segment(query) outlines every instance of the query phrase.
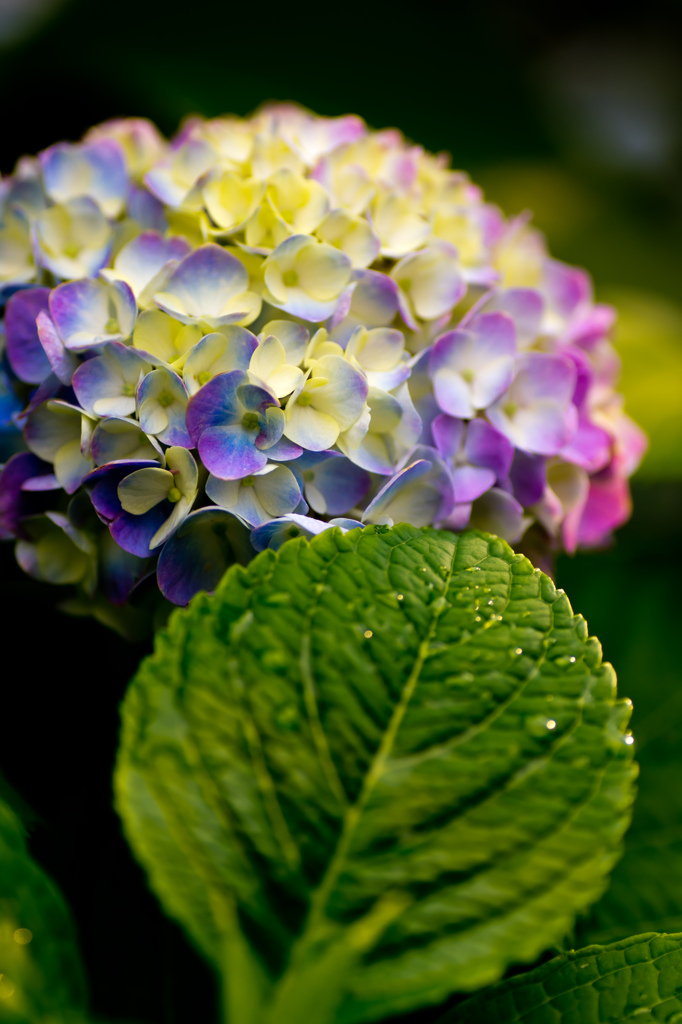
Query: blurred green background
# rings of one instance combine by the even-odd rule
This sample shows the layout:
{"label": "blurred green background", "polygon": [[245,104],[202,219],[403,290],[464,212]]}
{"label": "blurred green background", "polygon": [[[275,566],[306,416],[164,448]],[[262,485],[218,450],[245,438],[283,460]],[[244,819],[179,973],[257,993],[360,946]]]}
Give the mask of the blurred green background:
{"label": "blurred green background", "polygon": [[[617,668],[621,691],[635,700],[633,723],[642,768],[640,801],[611,892],[580,927],[577,942],[647,930],[682,930],[682,715],[680,570],[682,503],[682,38],[679,2],[656,0],[631,11],[616,3],[552,5],[537,0],[420,6],[401,14],[387,5],[238,4],[203,0],[162,3],[145,0],[120,0],[114,5],[94,5],[86,0],[0,0],[0,171],[10,173],[18,157],[63,139],[75,140],[93,123],[118,115],[148,115],[170,134],[186,114],[248,113],[266,99],[294,99],[323,114],[359,113],[375,128],[394,125],[428,149],[448,151],[508,214],[532,208],[555,256],[587,267],[594,277],[597,299],[616,304],[626,410],[650,433],[650,451],[633,482],[634,516],[609,550],[560,559],[557,577]],[[104,1018],[160,1024],[213,1019],[210,976],[174,926],[164,921],[129,856],[110,804],[110,776],[118,730],[117,704],[145,646],[131,647],[93,621],[69,619],[55,612],[56,593],[21,577],[7,545],[0,552],[5,648],[20,656],[23,667],[4,689],[2,768],[37,813],[32,850],[59,882],[74,907],[92,983],[93,1008]]]}

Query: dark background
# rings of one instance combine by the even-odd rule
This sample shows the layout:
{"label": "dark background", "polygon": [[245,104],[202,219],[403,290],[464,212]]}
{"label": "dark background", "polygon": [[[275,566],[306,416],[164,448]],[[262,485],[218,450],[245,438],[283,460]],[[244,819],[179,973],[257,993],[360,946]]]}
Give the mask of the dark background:
{"label": "dark background", "polygon": [[[375,128],[394,125],[431,150],[446,150],[510,215],[531,206],[555,256],[587,266],[593,274],[598,298],[617,302],[621,314],[618,341],[624,360],[623,388],[629,410],[651,433],[651,451],[633,484],[635,515],[609,550],[559,560],[558,580],[599,638],[619,674],[621,692],[635,699],[634,732],[641,723],[642,822],[664,761],[664,787],[682,793],[679,584],[682,502],[682,51],[678,3],[657,0],[629,11],[620,4],[509,2],[412,6],[281,3],[274,5],[187,0],[184,4],[121,0],[112,5],[73,0],[28,17],[34,1],[23,0],[23,24],[11,19],[11,0],[0,0],[0,170],[9,174],[17,158],[63,139],[76,140],[91,124],[119,115],[149,116],[168,134],[186,114],[248,113],[266,99],[294,99],[323,114],[359,113]],[[75,913],[91,984],[93,1012],[103,1019],[155,1024],[216,1021],[212,977],[175,926],[164,919],[129,853],[111,806],[111,772],[117,742],[119,702],[146,646],[128,644],[90,619],[72,619],[54,610],[60,595],[21,576],[8,544],[0,549],[3,648],[0,766],[34,811],[31,850],[61,886]],[[682,902],[667,909],[666,930],[682,930]],[[682,891],[682,849],[670,848]],[[581,927],[587,938],[599,931],[597,918]]]}

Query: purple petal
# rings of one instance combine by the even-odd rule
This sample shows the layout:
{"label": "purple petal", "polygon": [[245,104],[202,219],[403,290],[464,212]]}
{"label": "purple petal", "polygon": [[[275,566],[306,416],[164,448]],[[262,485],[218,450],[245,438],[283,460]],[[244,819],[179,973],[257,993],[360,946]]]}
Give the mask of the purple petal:
{"label": "purple petal", "polygon": [[462,419],[450,416],[445,413],[441,413],[434,418],[431,424],[432,437],[436,448],[444,458],[454,458],[460,450],[464,438],[465,428],[465,423]]}
{"label": "purple petal", "polygon": [[551,306],[562,316],[568,318],[582,303],[591,303],[592,289],[589,275],[582,269],[569,266],[555,260],[547,260],[544,267],[546,287]]}
{"label": "purple petal", "polygon": [[464,455],[468,463],[492,470],[497,478],[506,477],[509,472],[514,455],[514,448],[508,439],[485,420],[477,418],[469,422],[464,447]]}
{"label": "purple petal", "polygon": [[212,473],[221,479],[228,480],[240,479],[261,469],[268,463],[267,455],[257,449],[254,443],[254,432],[245,430],[240,424],[225,426],[212,426],[202,432],[197,446],[204,466]]}
{"label": "purple petal", "polygon": [[131,554],[141,558],[146,558],[155,553],[150,548],[150,543],[156,533],[172,513],[174,507],[171,502],[164,500],[142,515],[136,515],[124,512],[111,522],[109,529],[113,538],[120,547]]}
{"label": "purple petal", "polygon": [[228,373],[218,374],[210,380],[190,398],[186,413],[186,421],[190,436],[195,446],[199,444],[199,440],[203,432],[210,427],[221,426],[235,422],[241,414],[241,405],[237,398],[237,388],[248,381],[247,374],[239,369]]}
{"label": "purple petal", "polygon": [[584,316],[578,317],[575,322],[571,323],[564,335],[565,341],[589,350],[596,344],[608,336],[613,327],[617,312],[610,306],[599,304],[588,310]]}
{"label": "purple petal", "polygon": [[587,417],[581,416],[578,422],[578,427],[570,442],[560,452],[562,458],[584,468],[589,473],[593,473],[602,469],[609,463],[611,456],[611,437],[606,431],[594,424]]}
{"label": "purple petal", "polygon": [[214,591],[228,567],[236,562],[245,564],[253,554],[247,530],[235,516],[223,509],[211,507],[192,512],[164,546],[160,554],[157,571],[158,584],[165,597],[176,605],[186,605],[197,592],[204,590],[210,592]]}
{"label": "purple petal", "polygon": [[494,295],[492,302],[487,303],[488,308],[509,314],[515,323],[519,340],[523,343],[528,344],[537,337],[540,331],[544,308],[544,302],[540,293],[533,289],[521,288],[512,288]]}
{"label": "purple petal", "polygon": [[40,343],[53,372],[60,382],[66,385],[70,384],[75,370],[79,364],[77,357],[72,353],[66,350],[53,322],[46,310],[38,314],[36,327]]}
{"label": "purple petal", "polygon": [[603,479],[596,477],[591,480],[588,498],[581,520],[578,532],[578,543],[582,546],[593,546],[601,544],[608,539],[611,532],[629,518],[631,511],[631,500],[627,480],[617,477],[610,478],[606,475]]}
{"label": "purple petal", "polygon": [[0,471],[0,533],[19,537],[21,532],[19,526],[20,519],[28,513],[31,501],[25,494],[24,485],[33,479],[38,479],[51,473],[52,466],[31,452],[21,452],[12,456]]}
{"label": "purple petal", "polygon": [[509,476],[512,484],[514,497],[525,507],[532,506],[542,498],[546,484],[546,459],[541,455],[529,454],[520,450],[516,450],[513,459]]}
{"label": "purple petal", "polygon": [[50,364],[39,340],[36,319],[39,313],[47,310],[50,289],[41,287],[22,290],[11,296],[7,303],[4,322],[8,357],[12,369],[20,379],[28,383],[39,384],[50,372]]}
{"label": "purple petal", "polygon": [[118,495],[118,484],[127,476],[138,469],[152,467],[158,467],[158,462],[150,460],[135,460],[125,459],[107,463],[89,472],[83,482],[90,495],[93,506],[102,521],[109,524],[123,512]]}

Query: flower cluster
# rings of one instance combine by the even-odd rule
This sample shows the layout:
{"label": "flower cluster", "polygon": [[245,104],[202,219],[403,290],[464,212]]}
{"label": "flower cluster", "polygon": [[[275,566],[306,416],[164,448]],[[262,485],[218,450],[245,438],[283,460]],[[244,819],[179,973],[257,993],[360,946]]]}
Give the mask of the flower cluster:
{"label": "flower cluster", "polygon": [[478,525],[517,543],[529,528],[567,550],[600,544],[629,515],[628,477],[636,467],[645,443],[615,392],[619,361],[609,339],[613,310],[594,304],[588,275],[549,258],[542,238],[522,217],[508,221],[463,174],[393,131],[370,131],[358,117],[322,118],[288,104],[267,107],[251,118],[191,119],[169,144],[147,120],[117,120],[96,127],[78,144],[59,144],[20,164],[0,186],[0,298],[6,303],[0,400],[22,432],[24,448],[8,459],[0,478],[0,535],[16,538],[16,555],[24,570],[45,581],[73,583],[121,604],[155,570],[162,593],[182,605],[200,588],[212,589],[227,564],[299,533],[311,535],[333,524],[345,529],[404,521],[456,530]]}

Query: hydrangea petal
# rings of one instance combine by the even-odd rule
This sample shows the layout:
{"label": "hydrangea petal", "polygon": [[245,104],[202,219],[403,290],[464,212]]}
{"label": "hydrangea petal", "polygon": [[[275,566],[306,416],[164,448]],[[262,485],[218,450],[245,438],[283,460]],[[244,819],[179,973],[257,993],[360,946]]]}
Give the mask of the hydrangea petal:
{"label": "hydrangea petal", "polygon": [[40,287],[20,290],[10,297],[6,305],[4,323],[7,352],[10,365],[19,378],[28,383],[38,384],[50,373],[50,364],[39,339],[36,323],[37,316],[48,308],[49,289]]}
{"label": "hydrangea petal", "polygon": [[42,310],[38,315],[36,321],[36,329],[40,343],[53,373],[62,384],[69,385],[79,362],[76,356],[65,348],[64,344],[57,331],[55,324],[46,311]]}
{"label": "hydrangea petal", "polygon": [[83,351],[91,347],[99,346],[109,341],[123,340],[132,334],[137,311],[135,299],[128,285],[120,281],[106,283],[90,278],[62,283],[51,293],[49,301],[50,314],[66,348],[72,351]]}
{"label": "hydrangea petal", "polygon": [[235,562],[243,564],[252,556],[253,552],[247,531],[237,518],[224,509],[213,507],[200,509],[191,513],[164,546],[159,557],[157,576],[160,589],[166,598],[176,605],[186,605],[199,590],[213,591],[229,566]]}

